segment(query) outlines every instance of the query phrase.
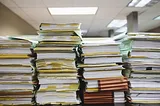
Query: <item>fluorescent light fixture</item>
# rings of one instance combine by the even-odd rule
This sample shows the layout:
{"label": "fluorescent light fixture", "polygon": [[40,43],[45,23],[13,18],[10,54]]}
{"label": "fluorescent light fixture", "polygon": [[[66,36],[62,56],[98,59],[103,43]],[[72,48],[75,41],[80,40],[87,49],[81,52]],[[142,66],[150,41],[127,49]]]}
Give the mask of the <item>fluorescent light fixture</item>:
{"label": "fluorescent light fixture", "polygon": [[147,6],[145,7],[150,7],[154,5],[160,1],[158,0],[132,0],[128,5],[128,7],[142,7]]}
{"label": "fluorescent light fixture", "polygon": [[50,10],[51,15],[92,15],[96,14],[96,13],[98,9],[98,7],[64,7],[60,8],[48,8],[49,12]]}
{"label": "fluorescent light fixture", "polygon": [[152,0],[141,0],[137,5],[136,3],[135,7],[143,7],[151,1]]}
{"label": "fluorescent light fixture", "polygon": [[114,20],[107,26],[110,28],[118,28],[124,26],[126,23],[127,25],[127,20]]}
{"label": "fluorescent light fixture", "polygon": [[135,6],[135,4],[140,0],[131,0],[133,1],[129,3],[128,6],[130,7]]}
{"label": "fluorescent light fixture", "polygon": [[156,17],[155,16],[154,20],[160,20],[160,15]]}
{"label": "fluorescent light fixture", "polygon": [[127,27],[125,26],[126,27],[122,27],[116,30],[115,32],[119,32],[117,33],[122,32],[127,32]]}

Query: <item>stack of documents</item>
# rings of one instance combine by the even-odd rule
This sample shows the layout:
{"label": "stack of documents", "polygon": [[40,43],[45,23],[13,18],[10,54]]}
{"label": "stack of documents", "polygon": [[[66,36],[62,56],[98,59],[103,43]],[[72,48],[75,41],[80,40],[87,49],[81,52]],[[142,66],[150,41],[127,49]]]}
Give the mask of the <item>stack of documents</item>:
{"label": "stack of documents", "polygon": [[[77,28],[76,30],[71,28],[65,29],[65,28],[68,24],[64,25],[50,24],[41,24],[41,29],[43,30],[38,31],[38,32],[41,37],[41,39],[37,45],[34,49],[34,53],[35,51],[37,53],[36,66],[38,73],[38,78],[40,86],[40,87],[37,93],[36,99],[38,104],[58,104],[67,105],[78,104],[80,103],[78,99],[77,98],[76,93],[79,87],[79,83],[77,77],[76,59],[76,55],[75,50],[76,52],[76,46],[81,42],[81,38],[79,36],[77,32],[81,31]],[[60,27],[61,29],[58,28]]]}
{"label": "stack of documents", "polygon": [[119,50],[120,52],[119,48],[119,44],[115,42],[112,43],[96,44],[93,42],[91,43],[87,43],[82,45],[82,49],[83,53],[82,56],[84,56],[84,64],[101,64],[116,63],[122,62],[122,60]]}
{"label": "stack of documents", "polygon": [[125,103],[125,99],[124,92],[125,91],[128,89],[128,82],[127,78],[123,77],[121,73],[122,69],[123,69],[122,66],[117,64],[118,63],[122,63],[122,61],[119,48],[119,43],[116,42],[108,39],[108,42],[101,42],[104,40],[100,39],[99,41],[93,42],[91,40],[87,42],[87,41],[84,42],[81,47],[82,49],[81,56],[83,59],[81,60],[84,60],[83,63],[78,65],[79,68],[84,71],[83,76],[84,77],[87,84],[86,90],[84,94],[84,104],[106,104],[113,103],[111,104],[118,103]]}
{"label": "stack of documents", "polygon": [[31,105],[33,100],[32,100],[34,96],[32,93],[33,89],[32,80],[32,73],[31,62],[30,64],[31,57],[30,57],[32,54],[30,49],[31,45],[31,43],[27,41],[23,40],[8,40],[7,38],[5,39],[1,38],[3,39],[0,39],[0,81],[0,104],[5,105]]}
{"label": "stack of documents", "polygon": [[60,31],[69,30],[79,30],[81,25],[81,23],[63,23],[59,24],[47,23],[41,23],[40,28],[40,30],[62,30]]}
{"label": "stack of documents", "polygon": [[131,103],[138,104],[147,104],[151,106],[154,104],[159,104],[160,102],[160,36],[158,36],[154,34],[130,34],[129,39],[129,40],[133,40],[132,45],[132,50],[131,55],[129,58],[129,62],[131,63],[132,69],[130,77],[130,81],[131,87],[130,93],[131,99]]}

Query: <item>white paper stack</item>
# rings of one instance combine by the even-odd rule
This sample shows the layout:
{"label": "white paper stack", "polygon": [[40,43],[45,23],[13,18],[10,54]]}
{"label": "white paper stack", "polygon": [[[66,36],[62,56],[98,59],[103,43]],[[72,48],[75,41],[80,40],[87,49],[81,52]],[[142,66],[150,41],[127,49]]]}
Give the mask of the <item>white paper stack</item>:
{"label": "white paper stack", "polygon": [[82,50],[84,54],[81,55],[85,57],[84,62],[84,64],[102,64],[115,63],[122,62],[121,55],[120,55],[118,43],[114,43],[108,44],[110,43],[106,44],[108,43],[102,44],[94,44],[94,42],[86,44],[84,44],[82,46]]}
{"label": "white paper stack", "polygon": [[160,92],[159,94],[160,88],[160,79],[159,81],[160,75],[160,37],[156,35],[150,34],[143,34],[145,35],[139,34],[130,34],[129,39],[129,40],[133,40],[132,46],[132,50],[131,55],[129,58],[129,62],[130,62],[132,67],[132,71],[130,77],[131,89],[130,91],[131,101],[134,105],[139,104],[146,106],[150,105],[151,106],[155,105],[160,103]]}
{"label": "white paper stack", "polygon": [[82,39],[84,40],[82,46],[81,45],[82,51],[81,57],[83,57],[84,61],[84,63],[79,64],[79,67],[83,69],[84,73],[83,74],[83,78],[84,76],[86,83],[87,81],[87,86],[86,90],[84,94],[84,104],[110,104],[118,104],[122,103],[122,104],[126,102],[125,100],[124,91],[128,89],[128,80],[122,76],[121,72],[123,68],[121,67],[123,66],[116,64],[118,63],[122,63],[122,60],[119,48],[119,43],[116,42],[111,39],[103,38],[96,39],[90,38],[92,39],[87,38],[86,39]]}
{"label": "white paper stack", "polygon": [[16,40],[10,40],[2,38],[1,40],[0,38],[0,104],[5,105],[32,105],[31,101],[32,101],[33,96],[32,91],[33,91],[32,78],[32,70],[30,61],[31,59],[30,55],[32,54],[30,49],[31,45],[31,43],[27,41],[18,39]]}
{"label": "white paper stack", "polygon": [[37,54],[36,66],[39,74],[38,77],[40,88],[37,93],[37,103],[42,104],[55,104],[60,105],[58,104],[67,105],[79,104],[80,102],[77,98],[76,93],[79,87],[79,83],[77,77],[76,59],[76,55],[75,50],[76,45],[80,44],[81,40],[80,36],[78,35],[77,30],[78,32],[81,30],[77,29],[72,29],[65,26],[69,24],[65,24],[61,25],[61,27],[57,26],[57,24],[41,24],[41,29],[43,30],[38,31],[38,33],[41,37],[41,39],[34,50]]}

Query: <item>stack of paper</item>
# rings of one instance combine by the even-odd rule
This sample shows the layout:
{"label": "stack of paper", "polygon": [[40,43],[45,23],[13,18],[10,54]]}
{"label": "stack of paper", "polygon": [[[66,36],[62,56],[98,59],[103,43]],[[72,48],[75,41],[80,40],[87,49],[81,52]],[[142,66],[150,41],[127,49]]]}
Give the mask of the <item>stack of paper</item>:
{"label": "stack of paper", "polygon": [[37,103],[42,104],[59,104],[66,105],[79,104],[79,100],[77,98],[76,93],[79,87],[79,83],[77,77],[76,58],[76,52],[75,54],[76,49],[76,45],[78,45],[81,41],[81,39],[78,34],[77,31],[81,31],[77,28],[76,30],[74,29],[63,29],[65,26],[63,27],[60,25],[62,29],[56,28],[57,24],[41,24],[41,29],[43,29],[42,25],[43,26],[47,25],[47,26],[52,28],[48,30],[45,26],[45,30],[41,30],[38,32],[41,37],[41,39],[34,50],[37,54],[36,67],[37,67],[39,84],[40,84],[40,87],[37,93]]}
{"label": "stack of paper", "polygon": [[30,42],[23,40],[14,40],[0,39],[0,81],[0,104],[5,105],[29,105],[33,104],[31,103],[34,96],[32,93],[33,89],[32,80],[32,70],[30,61],[31,59],[31,54],[32,54],[30,49],[31,45]]}
{"label": "stack of paper", "polygon": [[130,62],[132,67],[132,71],[130,77],[131,88],[130,93],[131,99],[131,103],[138,104],[150,104],[150,106],[151,106],[154,104],[159,104],[160,102],[160,79],[159,81],[160,75],[160,38],[159,36],[145,35],[139,35],[133,36],[133,34],[132,33],[129,37],[130,40],[133,40],[132,47],[133,51],[132,49],[131,55],[129,59],[129,63]]}
{"label": "stack of paper", "polygon": [[[79,68],[84,71],[83,76],[88,84],[86,90],[84,94],[84,104],[96,104],[121,103],[125,103],[125,99],[124,92],[125,91],[128,89],[128,82],[126,78],[122,76],[121,72],[123,68],[121,67],[123,66],[116,64],[118,63],[122,63],[122,61],[119,48],[119,43],[117,43],[113,41],[108,39],[108,43],[107,41],[102,43],[101,40],[103,39],[100,40],[95,42],[93,42],[90,40],[89,42],[85,41],[83,45],[82,43],[81,49],[82,47],[82,52],[81,57],[83,58],[84,62],[83,64],[79,64]],[[114,94],[115,92],[115,96]]]}
{"label": "stack of paper", "polygon": [[108,43],[102,44],[96,44],[93,42],[91,43],[83,44],[82,46],[82,50],[83,52],[82,57],[83,55],[85,59],[84,60],[84,64],[102,64],[115,63],[122,62],[121,56],[119,51],[119,47],[118,45],[120,44],[113,42],[115,43],[110,43],[106,44]]}
{"label": "stack of paper", "polygon": [[40,30],[62,30],[60,31],[69,30],[75,30],[80,29],[81,23],[66,23],[62,24],[64,23],[59,24],[47,23],[41,23],[40,28]]}

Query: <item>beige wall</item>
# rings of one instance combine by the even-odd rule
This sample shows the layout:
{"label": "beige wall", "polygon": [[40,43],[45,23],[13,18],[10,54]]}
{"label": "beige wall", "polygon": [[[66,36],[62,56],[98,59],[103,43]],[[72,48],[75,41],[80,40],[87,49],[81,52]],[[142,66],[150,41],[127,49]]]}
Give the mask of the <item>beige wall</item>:
{"label": "beige wall", "polygon": [[36,30],[30,25],[25,21],[18,16],[6,7],[0,3],[0,36],[11,35],[23,35],[32,34],[36,34]]}

